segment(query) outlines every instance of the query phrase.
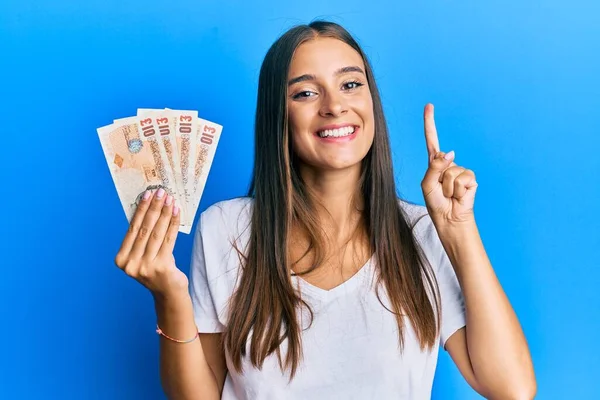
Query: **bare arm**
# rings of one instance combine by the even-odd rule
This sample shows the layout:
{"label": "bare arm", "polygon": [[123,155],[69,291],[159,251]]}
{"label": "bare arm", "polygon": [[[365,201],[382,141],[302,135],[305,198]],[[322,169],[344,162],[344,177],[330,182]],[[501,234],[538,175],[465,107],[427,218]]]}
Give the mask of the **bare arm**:
{"label": "bare arm", "polygon": [[218,388],[219,388],[221,395],[223,390],[225,380],[228,372],[222,345],[222,333],[200,333],[200,341],[206,358],[216,379]]}
{"label": "bare arm", "polygon": [[475,390],[489,399],[533,399],[536,392],[536,379],[527,343],[519,322],[495,274],[485,251],[476,226],[474,222],[466,225],[458,231],[441,231],[440,237],[455,270],[464,295],[467,321],[466,327],[458,331],[447,340],[446,348],[462,374]]}
{"label": "bare arm", "polygon": [[[180,400],[189,399],[220,399],[226,370],[222,361],[219,334],[202,334],[201,339],[185,344],[174,342],[161,336],[160,343],[160,372],[163,388],[168,398]],[[158,323],[165,335],[181,340],[186,340],[193,337],[196,332],[191,299],[187,293],[183,293],[179,296],[155,301]]]}
{"label": "bare arm", "polygon": [[[128,275],[144,285],[153,294],[158,325],[167,336],[180,340],[192,339],[197,333],[191,299],[188,291],[189,283],[185,274],[176,267],[173,251],[180,223],[179,208],[174,205],[173,197],[167,194],[162,188],[154,193],[146,192],[143,196],[133,217],[120,249],[115,258],[115,264]],[[195,399],[220,399],[223,379],[214,376],[225,376],[222,372],[218,374],[213,373],[218,367],[220,347],[212,345],[220,341],[201,342],[197,339],[188,343],[178,343],[160,335],[160,374],[164,390],[168,398],[180,400]]]}
{"label": "bare arm", "polygon": [[494,272],[485,250],[475,222],[474,211],[475,194],[478,186],[474,172],[454,164],[455,155],[453,151],[448,153],[441,152],[434,120],[433,106],[429,103],[425,106],[424,115],[425,135],[429,158],[429,166],[421,185],[426,205],[444,248],[455,271],[465,299],[466,317],[466,328],[459,330],[447,340],[445,346],[468,383],[481,394],[492,399],[532,399],[536,392],[536,382],[528,346],[518,320]]}

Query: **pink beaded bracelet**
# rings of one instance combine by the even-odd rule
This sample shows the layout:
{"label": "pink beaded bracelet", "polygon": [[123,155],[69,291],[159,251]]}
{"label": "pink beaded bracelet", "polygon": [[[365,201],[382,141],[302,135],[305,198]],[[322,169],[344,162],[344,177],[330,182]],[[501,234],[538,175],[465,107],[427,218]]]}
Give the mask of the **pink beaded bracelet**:
{"label": "pink beaded bracelet", "polygon": [[193,341],[198,337],[199,337],[199,332],[196,332],[196,334],[192,339],[186,340],[179,340],[172,338],[164,333],[160,328],[157,324],[157,326],[156,333],[168,339],[177,343],[183,343],[181,344],[189,343]]}

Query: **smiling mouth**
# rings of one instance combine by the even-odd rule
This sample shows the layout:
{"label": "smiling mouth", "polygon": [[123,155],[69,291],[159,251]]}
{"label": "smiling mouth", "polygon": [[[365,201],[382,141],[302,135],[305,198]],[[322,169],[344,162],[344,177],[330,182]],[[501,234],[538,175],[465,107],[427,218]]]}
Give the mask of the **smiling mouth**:
{"label": "smiling mouth", "polygon": [[340,128],[323,130],[317,132],[317,136],[324,138],[339,138],[343,137],[350,136],[354,133],[357,128],[354,126],[347,126]]}

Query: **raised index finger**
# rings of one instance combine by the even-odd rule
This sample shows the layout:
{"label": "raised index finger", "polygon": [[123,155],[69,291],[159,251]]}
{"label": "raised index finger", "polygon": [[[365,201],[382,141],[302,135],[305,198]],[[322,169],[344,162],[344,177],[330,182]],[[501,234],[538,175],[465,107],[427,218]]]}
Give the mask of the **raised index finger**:
{"label": "raised index finger", "polygon": [[424,122],[425,136],[429,160],[432,161],[435,156],[440,150],[438,138],[434,120],[434,109],[433,104],[429,103],[425,105],[424,116]]}

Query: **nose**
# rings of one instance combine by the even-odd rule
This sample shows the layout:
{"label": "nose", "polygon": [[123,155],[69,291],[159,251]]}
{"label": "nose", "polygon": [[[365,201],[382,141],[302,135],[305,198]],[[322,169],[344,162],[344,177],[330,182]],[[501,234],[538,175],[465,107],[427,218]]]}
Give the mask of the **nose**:
{"label": "nose", "polygon": [[326,93],[322,98],[322,103],[320,108],[319,113],[322,117],[337,117],[347,113],[348,109],[344,99],[340,94],[336,93]]}

